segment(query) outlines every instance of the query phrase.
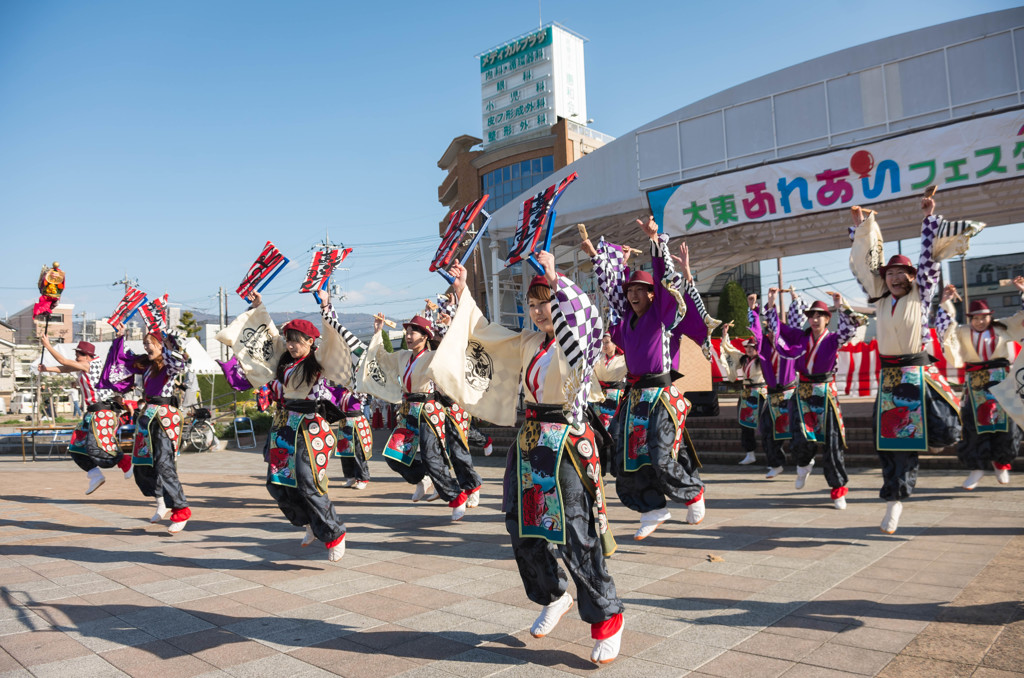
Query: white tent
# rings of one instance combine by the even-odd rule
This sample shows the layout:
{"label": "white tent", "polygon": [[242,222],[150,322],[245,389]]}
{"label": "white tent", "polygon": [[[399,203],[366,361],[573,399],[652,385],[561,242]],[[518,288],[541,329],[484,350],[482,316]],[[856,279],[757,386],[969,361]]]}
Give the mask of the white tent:
{"label": "white tent", "polygon": [[[214,375],[222,373],[220,367],[209,355],[198,340],[192,336],[186,339],[185,349],[192,361],[192,370],[198,375]],[[53,347],[62,355],[73,360],[76,343],[58,344]],[[101,361],[105,358],[112,342],[108,341],[94,342],[96,353]],[[126,348],[137,354],[144,354],[143,344],[142,340],[130,340],[125,342]],[[43,365],[58,366],[58,362],[47,352],[43,360]]]}

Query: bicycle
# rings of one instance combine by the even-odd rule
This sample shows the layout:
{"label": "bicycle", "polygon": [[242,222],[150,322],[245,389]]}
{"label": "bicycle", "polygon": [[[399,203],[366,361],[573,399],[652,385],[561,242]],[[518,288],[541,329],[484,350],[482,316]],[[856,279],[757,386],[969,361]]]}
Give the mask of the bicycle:
{"label": "bicycle", "polygon": [[212,414],[209,409],[197,406],[192,408],[190,416],[186,421],[181,433],[182,447],[188,445],[199,452],[207,451],[213,448],[216,439],[214,427],[211,422]]}

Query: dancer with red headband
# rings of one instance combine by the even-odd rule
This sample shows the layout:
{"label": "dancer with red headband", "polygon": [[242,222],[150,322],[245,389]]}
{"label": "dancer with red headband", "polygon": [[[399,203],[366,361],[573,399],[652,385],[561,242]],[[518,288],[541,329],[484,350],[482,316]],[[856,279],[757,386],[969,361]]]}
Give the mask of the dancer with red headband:
{"label": "dancer with red headband", "polygon": [[[989,389],[1007,378],[1010,362],[1010,344],[1013,340],[1008,327],[1020,326],[1021,312],[1012,318],[993,320],[992,311],[984,300],[972,301],[966,314],[969,323],[961,326],[956,322],[953,300],[960,298],[953,284],[944,288],[936,321],[937,330],[947,356],[956,367],[965,367],[965,379],[961,413],[963,436],[957,446],[959,461],[971,472],[962,485],[965,490],[974,490],[989,468],[994,469],[998,484],[1008,484],[1013,460],[1017,457],[1022,437],[1022,431],[993,397]],[[1024,295],[1024,277],[1018,276],[1012,282]]]}
{"label": "dancer with red headband", "polygon": [[118,466],[126,479],[132,478],[131,456],[123,453],[118,443],[117,430],[119,423],[117,396],[112,390],[95,388],[102,371],[103,361],[98,360],[93,343],[80,341],[75,349],[75,360],[68,359],[55,350],[46,336],[40,332],[39,337],[45,349],[59,363],[58,367],[45,366],[39,363],[38,370],[45,373],[75,373],[81,393],[81,401],[85,410],[81,424],[73,433],[69,451],[74,462],[87,473],[90,482],[85,494],[90,495],[106,481],[102,469]]}
{"label": "dancer with red headband", "polygon": [[942,267],[932,254],[942,218],[934,215],[935,201],[925,196],[920,205],[923,212],[920,255],[916,267],[905,255],[894,255],[882,266],[883,240],[873,210],[866,215],[859,206],[851,209],[854,226],[849,229],[853,242],[850,258],[851,269],[868,296],[868,302],[874,306],[881,373],[875,412],[876,448],[882,463],[883,482],[879,497],[887,503],[880,530],[888,534],[895,534],[903,509],[902,500],[910,497],[916,485],[920,453],[953,444],[960,438],[959,400],[924,348],[931,337],[927,321],[928,311]]}
{"label": "dancer with red headband", "polygon": [[452,510],[451,519],[456,522],[464,517],[467,509],[478,505],[482,480],[473,465],[466,436],[470,419],[460,405],[435,388],[427,373],[434,354],[429,343],[435,340],[436,330],[430,321],[419,314],[404,324],[406,349],[389,352],[383,350],[383,315],[377,315],[374,326],[375,333],[366,353],[358,387],[362,391],[392,402],[402,401],[398,424],[385,446],[384,455],[387,464],[407,482],[417,487],[412,496],[413,501],[444,499]]}
{"label": "dancer with red headband", "polygon": [[[325,327],[332,328],[323,334],[309,321],[302,319],[290,320],[278,331],[258,292],[251,293],[252,306],[218,335],[218,340],[232,347],[250,383],[257,388],[267,385],[270,401],[278,404],[264,452],[268,466],[266,486],[282,513],[292,525],[306,529],[300,545],[307,546],[318,540],[325,545],[329,561],[336,562],[344,556],[346,545],[346,527],[337,514],[328,494],[327,464],[338,443],[338,438],[331,426],[343,418],[343,413],[334,403],[327,381],[349,384],[353,374],[351,350],[359,341],[347,332],[338,329],[336,316],[328,293],[323,291],[321,314]],[[318,338],[321,345],[313,346]]]}
{"label": "dancer with red headband", "polygon": [[592,257],[599,285],[617,320],[610,328],[611,339],[624,351],[629,387],[609,432],[613,440],[612,468],[618,496],[626,506],[642,515],[634,540],[646,539],[671,515],[667,507],[667,499],[687,505],[687,523],[699,524],[705,515],[704,486],[698,471],[699,463],[690,446],[684,442],[686,414],[691,406],[672,382],[677,376],[679,338],[684,334],[704,349],[706,357],[710,356],[709,326],[717,322],[708,317],[690,274],[688,248],[682,244],[681,275],[674,270],[665,235],[658,233],[658,225],[649,217],[637,223],[650,240],[653,274],[638,270],[629,273],[621,247],[601,241],[596,249],[585,239],[581,249]]}
{"label": "dancer with red headband", "polygon": [[[578,287],[555,271],[553,255],[542,251],[535,256],[546,273],[533,279],[526,292],[531,318],[540,331],[514,332],[485,319],[465,286],[467,270],[457,263],[450,268],[459,305],[445,339],[433,360],[430,372],[439,387],[454,395],[474,415],[500,425],[512,425],[516,418],[515,403],[521,386],[526,401],[526,419],[509,453],[505,472],[502,510],[523,585],[530,600],[544,607],[529,631],[535,637],[548,636],[575,601],[567,590],[568,575],[575,581],[581,619],[590,624],[594,644],[590,660],[600,664],[611,662],[619,653],[623,628],[622,606],[604,560],[616,548],[607,521],[598,446],[587,405],[591,393],[593,364],[597,361],[602,324],[597,310]],[[559,566],[558,557],[569,573]]]}
{"label": "dancer with red headband", "polygon": [[150,521],[154,523],[170,518],[169,533],[175,534],[183,530],[192,513],[177,473],[176,458],[179,450],[182,425],[179,400],[175,393],[177,377],[188,369],[191,360],[184,349],[185,336],[180,332],[151,329],[143,338],[145,354],[137,355],[125,347],[124,325],[118,323],[116,336],[110,348],[98,387],[111,389],[122,394],[134,388],[135,376],[141,374],[144,403],[140,404],[132,455],[133,474],[137,485],[144,496],[156,498],[156,511]]}
{"label": "dancer with red headband", "polygon": [[[758,342],[752,337],[742,340],[743,350],[736,348],[730,341],[729,330],[734,324],[730,322],[723,325],[721,346],[729,371],[729,381],[739,381],[742,389],[737,404],[737,419],[741,429],[741,442],[745,455],[738,465],[747,465],[755,463],[757,443],[756,435],[760,412],[766,401],[767,392],[758,354]],[[749,322],[753,324],[753,317],[748,317]]]}
{"label": "dancer with red headband", "polygon": [[[795,359],[800,382],[788,404],[792,451],[797,465],[796,489],[802,489],[811,473],[818,450],[822,449],[824,474],[831,489],[831,498],[836,509],[845,510],[848,478],[845,468],[843,450],[846,446],[845,431],[834,378],[837,364],[839,349],[853,338],[858,327],[867,323],[866,317],[855,313],[844,303],[841,294],[832,291],[833,306],[838,318],[837,332],[827,330],[833,313],[823,301],[816,301],[809,305],[794,290],[785,325],[779,325],[775,303],[776,288],[770,288],[768,303],[768,325],[780,328],[775,340],[775,349],[781,357]],[[803,330],[805,319],[810,328]]]}

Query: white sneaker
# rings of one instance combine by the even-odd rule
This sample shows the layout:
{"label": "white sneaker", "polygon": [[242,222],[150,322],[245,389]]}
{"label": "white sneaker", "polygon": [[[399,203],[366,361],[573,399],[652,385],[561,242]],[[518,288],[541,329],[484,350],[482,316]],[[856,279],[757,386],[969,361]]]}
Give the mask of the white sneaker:
{"label": "white sneaker", "polygon": [[412,502],[419,502],[434,492],[434,489],[432,481],[428,476],[425,476],[417,483],[416,488],[412,496]]}
{"label": "white sneaker", "polygon": [[881,530],[887,534],[893,534],[897,531],[898,524],[902,511],[902,503],[899,501],[888,501],[885,515],[881,524]]}
{"label": "white sneaker", "polygon": [[773,479],[784,471],[782,466],[777,467],[770,467],[765,477],[767,479]]}
{"label": "white sneaker", "polygon": [[186,520],[181,521],[171,522],[167,529],[168,533],[172,534],[176,534],[182,531],[185,527],[188,521]]}
{"label": "white sneaker", "polygon": [[166,507],[164,498],[161,496],[156,498],[156,511],[149,522],[156,523],[165,520],[170,517],[172,511]]}
{"label": "white sneaker", "polygon": [[317,540],[310,526],[306,526],[305,534],[301,542],[301,547],[306,547]]}
{"label": "white sneaker", "polygon": [[573,598],[567,591],[557,600],[543,607],[541,613],[534,622],[530,631],[531,635],[536,638],[543,638],[555,628],[562,617],[573,606]]}
{"label": "white sneaker", "polygon": [[87,495],[91,494],[96,491],[99,487],[105,483],[105,477],[101,470],[97,467],[92,468],[87,474],[90,479],[90,483],[86,492],[84,493]]}
{"label": "white sneaker", "polygon": [[973,470],[969,475],[962,485],[963,489],[970,491],[976,488],[980,481],[983,477],[985,472],[982,470]]}
{"label": "white sneaker", "polygon": [[428,502],[432,502],[438,500],[440,497],[439,493],[432,486],[431,488],[432,493],[428,495],[424,500]]}
{"label": "white sneaker", "polygon": [[132,479],[134,474],[134,466],[130,466],[132,467],[129,467],[128,471],[124,472],[124,477],[127,481],[128,480]]}
{"label": "white sneaker", "polygon": [[688,524],[695,525],[699,524],[703,519],[706,512],[704,499],[702,495],[701,499],[688,506],[686,521]]}
{"label": "white sneaker", "polygon": [[356,481],[353,486],[354,489],[359,490],[364,490],[368,485],[368,481]]}
{"label": "white sneaker", "polygon": [[344,555],[346,548],[346,540],[343,538],[341,542],[334,546],[328,549],[328,558],[330,562],[336,562],[341,560]]}
{"label": "white sneaker", "polygon": [[749,451],[743,459],[739,463],[739,465],[749,465],[755,463],[756,457],[755,452]]}
{"label": "white sneaker", "polygon": [[667,508],[663,508],[647,512],[641,513],[641,526],[634,535],[634,540],[642,540],[651,535],[662,523],[670,518],[671,514]]}
{"label": "white sneaker", "polygon": [[834,500],[834,507],[839,510],[845,510],[847,507],[847,503],[844,495]]}
{"label": "white sneaker", "polygon": [[479,488],[470,493],[467,502],[467,508],[475,508],[479,506]]}
{"label": "white sneaker", "polygon": [[996,478],[998,483],[1004,485],[1009,484],[1010,478],[1009,469],[1000,469],[996,468],[993,462],[993,467],[995,471]]}
{"label": "white sneaker", "polygon": [[357,478],[345,478],[343,484],[342,482],[342,487],[348,488],[351,487],[357,483]]}
{"label": "white sneaker", "polygon": [[591,662],[601,665],[611,663],[619,654],[624,627],[623,625],[616,634],[606,639],[596,641],[591,656]]}
{"label": "white sneaker", "polygon": [[797,477],[795,483],[795,489],[800,490],[805,486],[806,481],[813,469],[814,462],[813,460],[806,466],[797,466]]}

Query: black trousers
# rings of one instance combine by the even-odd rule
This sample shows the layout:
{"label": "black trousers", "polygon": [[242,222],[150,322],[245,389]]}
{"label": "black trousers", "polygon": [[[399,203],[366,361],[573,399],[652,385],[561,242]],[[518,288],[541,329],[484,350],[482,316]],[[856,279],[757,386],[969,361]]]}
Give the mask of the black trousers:
{"label": "black trousers", "polygon": [[744,452],[756,452],[757,447],[756,436],[756,429],[743,426],[741,426],[741,444]]}
{"label": "black trousers", "polygon": [[138,465],[134,466],[134,480],[144,496],[153,497],[162,496],[168,509],[176,510],[188,507],[188,503],[177,473],[175,453],[172,444],[158,422],[154,421],[151,424],[151,449],[153,466]]}
{"label": "black trousers", "polygon": [[346,528],[339,518],[327,493],[318,494],[303,434],[299,433],[295,436],[295,472],[296,488],[270,483],[268,466],[267,490],[276,502],[283,515],[296,527],[310,526],[315,537],[320,541],[326,543],[337,539],[346,532]]}
{"label": "black trousers", "polygon": [[[506,514],[506,529],[511,539],[513,551],[526,594],[531,601],[540,605],[551,604],[565,593],[570,575],[576,584],[578,609],[582,620],[592,624],[604,622],[623,611],[624,607],[617,595],[614,582],[606,567],[594,514],[594,500],[586,490],[571,460],[566,457],[567,452],[563,456],[558,470],[563,499],[565,526],[565,545],[555,545],[537,537],[519,538],[517,485],[514,477],[505,481],[510,490],[505,503],[512,506]],[[568,571],[568,576],[559,563],[559,558]]]}
{"label": "black trousers", "polygon": [[969,397],[965,394],[962,400],[961,416],[963,427],[963,437],[957,445],[957,455],[964,468],[975,470],[991,470],[993,462],[1001,466],[1011,464],[1017,456],[1021,443],[1022,431],[1011,418],[1008,432],[977,433],[975,414]]}
{"label": "black trousers", "polygon": [[482,479],[475,469],[469,449],[463,444],[456,424],[447,417],[445,417],[447,449],[455,472],[456,480],[461,491],[469,493],[482,486]]}
{"label": "black trousers", "polygon": [[632,510],[642,513],[663,508],[667,505],[667,499],[680,503],[686,503],[698,498],[703,491],[704,486],[692,457],[686,453],[685,440],[675,460],[670,454],[675,441],[676,428],[671,416],[664,406],[658,404],[651,410],[646,442],[652,463],[633,472],[624,471],[625,439],[623,429],[625,425],[626,407],[622,407],[613,419],[610,432],[613,442],[611,470],[616,480],[616,491],[623,504]]}
{"label": "black trousers", "polygon": [[786,460],[786,454],[784,446],[786,441],[782,440],[776,440],[774,435],[775,425],[767,399],[762,402],[758,418],[758,430],[769,467],[776,467],[785,466]]}
{"label": "black trousers", "polygon": [[815,442],[807,440],[799,424],[801,420],[795,394],[789,401],[790,430],[793,435],[791,450],[797,466],[807,466],[813,461],[818,453],[822,452],[824,476],[830,488],[837,489],[846,485],[848,481],[838,420],[831,405],[827,406],[824,430],[824,442]]}

